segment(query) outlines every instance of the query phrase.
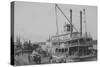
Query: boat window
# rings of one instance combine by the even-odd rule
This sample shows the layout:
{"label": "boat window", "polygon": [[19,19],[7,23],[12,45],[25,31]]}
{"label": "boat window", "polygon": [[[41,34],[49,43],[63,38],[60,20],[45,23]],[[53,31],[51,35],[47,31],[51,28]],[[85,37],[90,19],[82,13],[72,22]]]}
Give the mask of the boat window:
{"label": "boat window", "polygon": [[66,44],[68,44],[68,42],[63,43]]}
{"label": "boat window", "polygon": [[59,52],[61,52],[61,49],[59,49]]}
{"label": "boat window", "polygon": [[62,52],[64,52],[64,49],[62,49]]}
{"label": "boat window", "polygon": [[65,52],[69,51],[67,50],[69,49],[65,48]]}
{"label": "boat window", "polygon": [[54,43],[51,44],[56,45],[58,44],[54,42]]}
{"label": "boat window", "polygon": [[93,40],[90,38],[85,39],[88,41],[89,41]]}
{"label": "boat window", "polygon": [[58,48],[56,48],[56,52],[58,52]]}
{"label": "boat window", "polygon": [[84,44],[85,43],[85,39],[81,38],[79,41],[79,42]]}
{"label": "boat window", "polygon": [[70,41],[68,41],[68,44],[70,44]]}

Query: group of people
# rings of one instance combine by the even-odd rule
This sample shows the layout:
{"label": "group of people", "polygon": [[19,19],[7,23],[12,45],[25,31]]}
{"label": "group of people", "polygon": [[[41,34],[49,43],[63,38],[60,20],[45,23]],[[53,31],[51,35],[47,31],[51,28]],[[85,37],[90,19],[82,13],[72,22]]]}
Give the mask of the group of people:
{"label": "group of people", "polygon": [[41,64],[41,56],[39,55],[34,55],[33,58],[33,60],[31,60],[37,64]]}

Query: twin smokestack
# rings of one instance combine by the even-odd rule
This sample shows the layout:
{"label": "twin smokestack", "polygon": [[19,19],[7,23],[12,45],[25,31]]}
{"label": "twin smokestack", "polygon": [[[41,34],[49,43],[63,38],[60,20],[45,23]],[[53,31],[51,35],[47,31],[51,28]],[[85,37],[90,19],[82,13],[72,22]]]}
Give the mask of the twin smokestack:
{"label": "twin smokestack", "polygon": [[[82,37],[82,11],[80,11],[80,37]],[[70,21],[71,25],[70,29],[71,27],[70,31],[71,29],[71,33],[70,37],[72,37],[72,31],[73,33],[72,27],[73,29],[72,20],[72,9],[70,9]]]}

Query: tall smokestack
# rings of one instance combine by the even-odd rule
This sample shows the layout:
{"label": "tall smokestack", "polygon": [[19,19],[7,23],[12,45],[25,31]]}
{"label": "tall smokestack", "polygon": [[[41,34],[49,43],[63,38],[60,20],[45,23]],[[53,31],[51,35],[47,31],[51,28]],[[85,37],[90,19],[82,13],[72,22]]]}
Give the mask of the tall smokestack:
{"label": "tall smokestack", "polygon": [[71,22],[70,26],[71,26],[70,28],[71,32],[70,37],[72,37],[72,30],[73,32],[72,28],[72,9],[70,9],[70,24]]}
{"label": "tall smokestack", "polygon": [[82,11],[80,11],[80,37],[82,37]]}

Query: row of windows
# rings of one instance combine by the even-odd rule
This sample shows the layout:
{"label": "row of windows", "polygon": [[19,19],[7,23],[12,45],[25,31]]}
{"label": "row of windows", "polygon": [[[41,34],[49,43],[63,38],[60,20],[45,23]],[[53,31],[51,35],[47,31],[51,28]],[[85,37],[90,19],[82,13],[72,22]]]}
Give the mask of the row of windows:
{"label": "row of windows", "polygon": [[69,50],[66,48],[61,48],[63,49],[56,48],[56,52],[67,52]]}
{"label": "row of windows", "polygon": [[89,39],[84,39],[74,40],[63,42],[54,42],[53,44],[55,45],[64,43],[65,44],[76,44],[74,43],[78,44],[78,42],[81,43],[85,43],[92,40],[93,39],[91,39],[87,38]]}

